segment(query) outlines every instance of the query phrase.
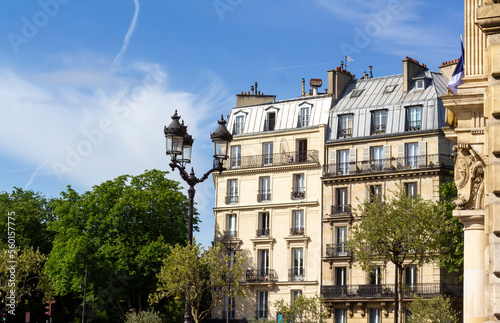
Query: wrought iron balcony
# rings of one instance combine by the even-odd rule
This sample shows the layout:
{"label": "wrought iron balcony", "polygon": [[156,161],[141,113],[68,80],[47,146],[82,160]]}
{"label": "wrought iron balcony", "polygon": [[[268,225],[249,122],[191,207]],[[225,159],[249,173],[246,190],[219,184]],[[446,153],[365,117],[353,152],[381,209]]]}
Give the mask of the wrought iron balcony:
{"label": "wrought iron balcony", "polygon": [[[322,286],[321,292],[325,299],[353,299],[376,298],[394,298],[395,294],[395,285],[391,284],[386,284],[382,285],[354,285],[332,286]],[[413,298],[418,297],[425,298],[429,298],[441,295],[447,296],[451,298],[461,298],[463,294],[463,285],[459,284],[435,283],[422,283],[424,284],[403,285],[402,288],[404,298]]]}
{"label": "wrought iron balcony", "polygon": [[374,125],[372,128],[371,133],[372,135],[379,134],[384,134],[386,131],[386,124],[381,124],[379,125]]}
{"label": "wrought iron balcony", "polygon": [[288,275],[289,281],[304,281],[305,273],[305,272],[304,268],[298,267],[296,268],[289,269],[289,271]]}
{"label": "wrought iron balcony", "polygon": [[317,150],[308,150],[306,151],[298,151],[269,154],[237,157],[237,159],[229,158],[223,162],[223,166],[228,169],[241,169],[263,167],[272,166],[289,165],[305,163],[319,163],[319,155]]}
{"label": "wrought iron balcony", "polygon": [[422,129],[421,122],[421,120],[418,120],[414,121],[408,121],[406,127],[407,131],[417,131]]}
{"label": "wrought iron balcony", "polygon": [[332,176],[332,177],[353,175],[362,174],[378,173],[397,172],[408,170],[419,170],[443,168],[452,170],[454,166],[453,157],[449,155],[439,154],[432,154],[430,155],[426,155],[410,157],[393,158],[355,162],[330,164],[324,166],[323,173],[324,176]]}
{"label": "wrought iron balcony", "polygon": [[275,270],[271,269],[253,269],[251,270],[247,270],[246,273],[246,281],[249,282],[274,282],[278,280]]}
{"label": "wrought iron balcony", "polygon": [[338,132],[338,138],[348,138],[352,137],[353,128],[340,128]]}
{"label": "wrought iron balcony", "polygon": [[349,204],[346,204],[342,205],[332,205],[331,208],[331,215],[347,214],[351,214],[351,205]]}
{"label": "wrought iron balcony", "polygon": [[257,230],[256,235],[258,237],[269,237],[270,235],[270,229],[268,228],[262,228]]}
{"label": "wrought iron balcony", "polygon": [[301,227],[293,227],[290,229],[290,233],[292,236],[297,235],[304,235],[305,231],[303,226],[299,226]]}
{"label": "wrought iron balcony", "polygon": [[224,231],[224,238],[227,239],[235,239],[239,236],[237,236],[237,231],[235,230],[231,230],[229,231]]}
{"label": "wrought iron balcony", "polygon": [[271,200],[271,192],[268,190],[259,190],[257,196],[257,201],[260,202],[266,202]]}
{"label": "wrought iron balcony", "polygon": [[304,187],[296,187],[298,188],[294,188],[291,193],[291,199],[294,200],[298,200],[305,199],[306,194],[305,189]]}
{"label": "wrought iron balcony", "polygon": [[267,319],[268,317],[268,310],[266,307],[265,309],[261,308],[257,308],[256,313],[255,311],[256,319]]}
{"label": "wrought iron balcony", "polygon": [[234,204],[238,203],[238,195],[228,195],[230,196],[226,196],[225,201],[226,204]]}
{"label": "wrought iron balcony", "polygon": [[346,243],[341,243],[337,244],[327,244],[326,246],[325,253],[325,257],[331,258],[338,257],[347,257],[352,256],[352,251],[346,247]]}

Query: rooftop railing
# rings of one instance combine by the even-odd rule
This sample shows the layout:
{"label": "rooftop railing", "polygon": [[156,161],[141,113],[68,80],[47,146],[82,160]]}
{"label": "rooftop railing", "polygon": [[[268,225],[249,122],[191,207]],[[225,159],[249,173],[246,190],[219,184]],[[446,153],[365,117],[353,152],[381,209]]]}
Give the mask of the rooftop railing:
{"label": "rooftop railing", "polygon": [[439,154],[433,154],[429,155],[382,159],[354,162],[329,164],[324,166],[323,173],[324,176],[346,176],[351,175],[390,172],[397,172],[407,170],[429,169],[440,168],[444,168],[452,170],[454,166],[453,157],[449,155]]}
{"label": "rooftop railing", "polygon": [[263,167],[285,165],[307,163],[319,163],[319,155],[317,150],[308,150],[306,151],[299,151],[270,154],[262,155],[244,156],[236,159],[230,158],[224,161],[223,166],[228,169],[239,169]]}

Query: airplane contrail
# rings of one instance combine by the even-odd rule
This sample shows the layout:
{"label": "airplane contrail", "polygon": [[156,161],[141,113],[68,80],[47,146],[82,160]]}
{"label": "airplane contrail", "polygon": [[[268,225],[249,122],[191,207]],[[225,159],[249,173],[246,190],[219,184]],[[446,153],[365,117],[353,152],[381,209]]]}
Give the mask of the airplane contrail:
{"label": "airplane contrail", "polygon": [[130,39],[136,27],[136,25],[140,7],[139,0],[133,0],[135,5],[135,10],[133,18],[128,30],[124,38],[123,44],[121,49],[120,51],[115,57],[112,64],[111,69],[113,69],[118,63],[119,65],[119,61],[127,49],[130,42]]}

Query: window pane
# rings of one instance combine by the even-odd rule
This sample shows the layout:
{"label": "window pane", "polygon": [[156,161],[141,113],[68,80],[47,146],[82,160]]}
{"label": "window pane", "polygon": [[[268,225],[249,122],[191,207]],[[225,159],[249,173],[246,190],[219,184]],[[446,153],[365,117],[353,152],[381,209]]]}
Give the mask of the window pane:
{"label": "window pane", "polygon": [[243,133],[244,125],[244,116],[237,116],[235,119],[234,129],[233,134],[237,135]]}
{"label": "window pane", "polygon": [[231,166],[232,168],[236,168],[241,167],[241,146],[237,145],[238,146],[232,146],[231,149]]}

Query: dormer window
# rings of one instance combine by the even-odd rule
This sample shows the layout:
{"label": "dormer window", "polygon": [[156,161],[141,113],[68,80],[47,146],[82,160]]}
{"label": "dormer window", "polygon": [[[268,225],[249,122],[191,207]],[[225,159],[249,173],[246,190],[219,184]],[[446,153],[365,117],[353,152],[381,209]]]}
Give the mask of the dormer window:
{"label": "dormer window", "polygon": [[392,93],[395,89],[397,85],[390,85],[386,86],[383,93]]}
{"label": "dormer window", "polygon": [[420,80],[416,80],[416,90],[424,90],[425,88],[425,80],[423,79],[418,79]]}
{"label": "dormer window", "polygon": [[338,138],[347,138],[352,137],[353,129],[353,116],[354,115],[350,114],[349,115],[345,115],[339,116]]}
{"label": "dormer window", "polygon": [[275,130],[276,116],[276,112],[272,111],[273,112],[268,112],[266,116],[264,128],[264,131],[273,131]]}
{"label": "dormer window", "polygon": [[302,107],[300,110],[299,114],[298,127],[305,127],[309,126],[310,110],[310,108],[308,107]]}
{"label": "dormer window", "polygon": [[238,135],[243,133],[244,128],[245,116],[241,115],[235,117],[235,121],[233,131],[233,135]]}
{"label": "dormer window", "polygon": [[359,97],[364,90],[365,89],[359,89],[355,90],[352,92],[350,97],[352,98]]}
{"label": "dormer window", "polygon": [[386,132],[387,114],[387,110],[381,110],[377,111],[372,111],[371,116],[372,114],[372,125],[371,134],[383,134]]}
{"label": "dormer window", "polygon": [[414,106],[412,107],[408,107],[406,113],[407,114],[406,119],[407,126],[406,129],[408,131],[414,131],[421,130],[422,128],[422,107],[420,106]]}

